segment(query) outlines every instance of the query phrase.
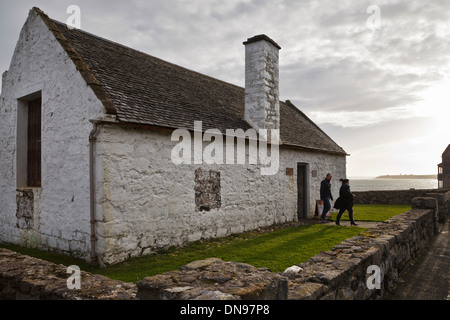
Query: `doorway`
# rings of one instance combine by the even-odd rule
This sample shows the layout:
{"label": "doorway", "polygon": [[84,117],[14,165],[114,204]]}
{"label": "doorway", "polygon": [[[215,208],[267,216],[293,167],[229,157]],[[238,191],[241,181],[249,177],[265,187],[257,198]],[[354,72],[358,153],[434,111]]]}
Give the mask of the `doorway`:
{"label": "doorway", "polygon": [[298,219],[304,219],[308,218],[309,204],[309,192],[308,183],[309,179],[308,175],[309,169],[309,163],[297,163],[297,195],[298,193],[297,209]]}

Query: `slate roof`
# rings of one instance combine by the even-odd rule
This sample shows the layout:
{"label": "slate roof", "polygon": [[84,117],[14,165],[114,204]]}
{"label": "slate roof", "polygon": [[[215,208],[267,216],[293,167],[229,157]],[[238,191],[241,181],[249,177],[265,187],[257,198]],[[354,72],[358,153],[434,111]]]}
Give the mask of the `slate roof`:
{"label": "slate roof", "polygon": [[[179,128],[192,129],[195,121],[203,121],[203,129],[220,129],[223,133],[227,129],[249,129],[250,125],[244,119],[245,97],[245,89],[173,64],[152,56],[77,29],[70,29],[64,24],[51,19],[38,8],[32,8],[38,13],[77,67],[83,77],[105,107],[107,114],[115,114],[118,122],[170,128]],[[318,151],[346,155],[345,151],[338,145],[302,112],[288,101],[280,103],[280,134],[283,145]]]}

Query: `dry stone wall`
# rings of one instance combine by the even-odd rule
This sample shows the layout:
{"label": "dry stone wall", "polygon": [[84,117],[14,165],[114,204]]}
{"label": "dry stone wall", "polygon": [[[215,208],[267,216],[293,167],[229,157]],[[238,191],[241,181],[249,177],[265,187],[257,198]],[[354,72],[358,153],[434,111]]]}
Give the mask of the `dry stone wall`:
{"label": "dry stone wall", "polygon": [[[342,299],[376,299],[384,297],[386,291],[395,288],[398,279],[398,275],[407,263],[413,261],[436,232],[437,200],[433,198],[416,198],[413,202],[414,209],[392,218],[362,234],[344,241],[328,252],[324,252],[297,266],[294,271],[281,274],[270,273],[267,269],[257,269],[247,265],[213,259],[198,261],[179,270],[144,279],[137,283],[138,289],[138,297],[142,299],[160,299],[165,300],[202,299],[210,297],[217,299],[287,299],[291,300]],[[378,279],[381,286],[377,289],[377,281]],[[369,274],[368,270],[374,270]]]}
{"label": "dry stone wall", "polygon": [[[406,264],[414,260],[425,247],[430,239],[435,233],[435,209],[414,209],[392,218],[372,229],[355,237],[345,240],[330,251],[319,254],[300,266],[303,270],[294,276],[290,275],[289,290],[289,298],[294,300],[325,299],[347,300],[352,299],[376,299],[383,298],[387,292],[395,288],[398,280],[398,274],[402,271]],[[417,203],[417,207],[436,206],[436,199],[429,199],[427,203],[421,200]],[[379,290],[375,285],[378,276],[380,285]]]}
{"label": "dry stone wall", "polygon": [[416,197],[425,197],[429,194],[444,194],[450,190],[438,189],[412,189],[410,190],[386,190],[364,191],[354,191],[355,196],[356,194],[355,201],[356,204],[389,204],[393,205],[410,204],[412,203],[412,199]]}
{"label": "dry stone wall", "polygon": [[195,261],[175,271],[143,279],[137,283],[139,289],[137,297],[144,300],[212,300],[285,300],[287,297],[287,279],[280,275],[273,273],[268,269],[262,268],[256,268],[248,264],[233,262],[225,262],[220,259],[214,258],[203,260]]}
{"label": "dry stone wall", "polygon": [[0,300],[131,300],[135,298],[137,289],[135,285],[111,279],[100,275],[96,275],[80,271],[80,289],[69,289],[68,285],[71,275],[68,271],[68,266],[59,265],[38,259],[23,255],[4,249],[0,248]]}
{"label": "dry stone wall", "polygon": [[412,204],[412,200],[416,197],[432,197],[437,199],[439,208],[438,215],[439,222],[442,223],[450,217],[450,190],[446,189],[412,189],[410,190],[397,190],[375,191],[364,191],[352,192],[356,195],[355,200],[355,204],[378,204],[401,205],[405,205]]}
{"label": "dry stone wall", "polygon": [[132,299],[151,300],[259,300],[376,299],[383,298],[385,293],[396,287],[399,274],[406,265],[414,260],[424,250],[436,231],[438,204],[436,198],[413,198],[413,209],[390,219],[355,237],[345,240],[328,252],[324,252],[297,266],[290,268],[291,272],[275,273],[265,268],[256,268],[247,264],[235,262],[227,262],[214,258],[193,262],[182,267],[178,270],[143,279],[136,284],[129,284],[82,272],[81,290],[72,291],[67,288],[67,267],[20,255],[0,248],[0,299],[77,299],[128,300]]}

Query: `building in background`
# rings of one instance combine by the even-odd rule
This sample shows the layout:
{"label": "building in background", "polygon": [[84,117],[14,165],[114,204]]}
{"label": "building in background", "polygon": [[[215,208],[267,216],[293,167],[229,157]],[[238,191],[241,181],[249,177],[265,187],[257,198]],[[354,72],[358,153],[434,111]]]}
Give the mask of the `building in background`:
{"label": "building in background", "polygon": [[442,161],[443,162],[438,165],[438,187],[441,188],[446,189],[450,189],[450,143],[449,145],[445,150],[442,155]]}

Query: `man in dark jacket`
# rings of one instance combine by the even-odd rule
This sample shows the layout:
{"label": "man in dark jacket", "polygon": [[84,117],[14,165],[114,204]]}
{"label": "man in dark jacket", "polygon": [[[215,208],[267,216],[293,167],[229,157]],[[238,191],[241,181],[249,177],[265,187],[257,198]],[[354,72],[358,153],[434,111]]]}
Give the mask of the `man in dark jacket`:
{"label": "man in dark jacket", "polygon": [[332,177],[331,173],[328,173],[325,179],[321,182],[320,193],[320,198],[323,202],[324,203],[323,212],[320,218],[321,222],[327,222],[326,217],[327,212],[331,209],[331,202],[329,201],[333,200],[333,197],[331,191],[331,181]]}

